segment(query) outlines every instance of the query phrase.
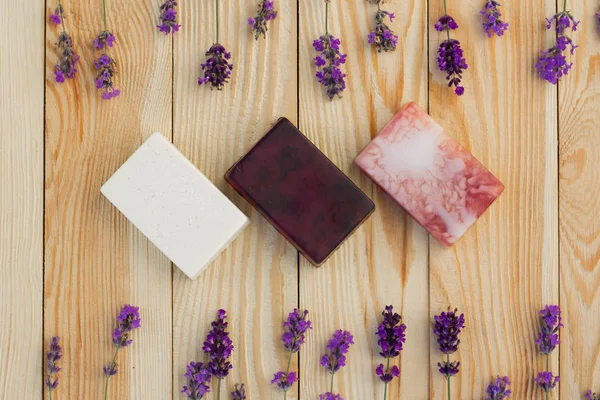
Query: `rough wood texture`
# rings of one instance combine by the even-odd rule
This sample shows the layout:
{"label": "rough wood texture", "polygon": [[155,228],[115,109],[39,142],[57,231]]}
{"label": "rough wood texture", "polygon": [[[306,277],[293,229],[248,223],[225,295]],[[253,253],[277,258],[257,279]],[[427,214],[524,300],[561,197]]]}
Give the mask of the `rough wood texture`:
{"label": "rough wood texture", "polygon": [[[460,27],[451,34],[462,43],[469,67],[464,75],[465,95],[459,98],[446,86],[444,76],[438,69],[436,51],[445,34],[436,32],[432,26],[443,13],[443,1],[430,1],[429,15],[430,37],[430,113],[462,144],[500,178],[507,188],[498,200],[453,248],[448,249],[431,240],[430,263],[431,317],[452,306],[465,313],[467,328],[462,335],[459,352],[450,358],[461,360],[461,372],[452,381],[452,399],[482,399],[487,383],[499,374],[511,376],[515,399],[532,399],[542,395],[531,379],[544,368],[544,360],[533,343],[539,331],[538,311],[544,303],[558,304],[557,159],[556,88],[539,79],[533,67],[538,51],[550,47],[553,34],[545,31],[544,18],[554,14],[555,4],[549,1],[523,2],[503,2],[503,13],[510,22],[510,30],[505,37],[488,39],[482,29],[479,12],[483,2],[476,0],[449,3],[448,13],[456,19]],[[442,357],[435,340],[431,338],[432,398],[446,398],[446,382],[435,367]],[[558,372],[558,352],[552,356],[552,370]]]}
{"label": "rough wood texture", "polygon": [[600,205],[598,198],[600,188],[597,160],[600,154],[600,123],[597,116],[600,101],[600,35],[592,13],[600,11],[598,1],[569,1],[569,7],[575,16],[582,20],[581,27],[572,37],[579,46],[573,58],[574,68],[568,78],[559,85],[559,146],[560,262],[560,298],[565,320],[565,328],[562,333],[560,353],[561,399],[575,398],[590,389],[600,393],[600,286],[599,237],[600,223],[598,216]]}
{"label": "rough wood texture", "polygon": [[[223,397],[231,391],[234,383],[245,382],[250,399],[278,398],[280,393],[268,383],[275,372],[285,367],[287,358],[280,341],[283,316],[297,305],[297,252],[257,212],[225,183],[223,177],[228,168],[240,157],[282,116],[297,122],[296,31],[296,2],[278,2],[278,22],[270,25],[268,40],[255,41],[245,20],[255,13],[256,1],[221,0],[219,41],[231,52],[234,67],[231,81],[221,92],[196,84],[206,52],[215,41],[215,1],[181,2],[182,23],[185,28],[175,40],[174,57],[174,144],[251,218],[251,223],[233,243],[195,281],[191,281],[178,270],[174,271],[173,287],[174,297],[174,334],[173,399],[179,399],[186,366],[191,361],[204,361],[208,358],[200,349],[219,307],[229,311],[229,325],[235,349],[233,355],[234,368],[221,389]],[[292,390],[287,398],[296,400],[297,396]]]}
{"label": "rough wood texture", "polygon": [[43,197],[44,69],[43,61],[44,47],[44,3],[39,1],[12,3],[9,11],[0,14],[0,82],[0,211],[0,371],[0,399],[39,398],[42,392],[42,381],[39,374],[42,368],[42,332],[43,242]]}
{"label": "rough wood texture", "polygon": [[[427,234],[353,165],[354,157],[403,105],[411,100],[427,105],[427,59],[422,57],[422,49],[426,47],[426,3],[419,1],[396,2],[383,6],[398,15],[392,26],[401,38],[396,52],[378,54],[367,42],[367,34],[372,28],[377,7],[362,0],[347,2],[333,1],[330,6],[329,32],[342,40],[342,51],[348,54],[346,68],[348,88],[342,98],[329,102],[315,78],[314,50],[309,44],[325,32],[325,6],[322,1],[308,2],[300,9],[300,129],[374,200],[377,208],[375,212],[332,257],[323,267],[316,269],[301,258],[300,305],[309,310],[315,327],[301,355],[301,398],[313,399],[330,390],[330,375],[319,364],[327,342],[336,329],[351,330],[356,343],[350,350],[347,366],[335,376],[334,391],[349,399],[383,399],[384,385],[375,375],[376,365],[385,361],[379,354],[375,333],[384,306],[390,304],[406,319],[408,343],[427,337],[429,329],[428,310]],[[389,385],[388,398],[425,399],[429,397],[428,347],[408,344],[400,359],[394,360],[403,371],[402,378]]]}
{"label": "rough wood texture", "polygon": [[[102,366],[109,362],[114,352],[111,335],[119,309],[127,302],[140,306],[143,328],[133,334],[134,344],[118,354],[119,373],[110,380],[109,397],[115,399],[167,398],[171,392],[171,263],[134,228],[100,193],[100,187],[149,135],[156,130],[171,135],[171,40],[158,33],[155,26],[159,1],[135,1],[121,3],[108,1],[109,28],[118,40],[110,52],[120,66],[116,82],[123,94],[113,101],[102,100],[94,85],[93,60],[101,54],[90,43],[102,29],[102,2],[65,1],[66,23],[81,57],[76,78],[61,85],[54,82],[52,71],[57,58],[55,47],[58,29],[49,26],[47,30],[46,57],[46,133],[45,278],[44,337],[46,341],[53,335],[61,336],[65,356],[62,364],[60,398],[80,399],[101,396],[104,384]],[[48,1],[48,9],[54,9],[54,1]]]}

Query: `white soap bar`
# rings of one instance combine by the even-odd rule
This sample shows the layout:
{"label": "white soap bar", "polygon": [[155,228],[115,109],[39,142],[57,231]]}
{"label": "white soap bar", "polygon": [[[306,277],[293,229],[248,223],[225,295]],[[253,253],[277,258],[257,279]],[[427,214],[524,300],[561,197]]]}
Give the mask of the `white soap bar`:
{"label": "white soap bar", "polygon": [[248,218],[205,176],[166,139],[160,133],[155,133],[135,152],[101,188],[101,192],[151,241],[176,265],[191,279],[195,279],[224,248],[228,246],[249,222]]}

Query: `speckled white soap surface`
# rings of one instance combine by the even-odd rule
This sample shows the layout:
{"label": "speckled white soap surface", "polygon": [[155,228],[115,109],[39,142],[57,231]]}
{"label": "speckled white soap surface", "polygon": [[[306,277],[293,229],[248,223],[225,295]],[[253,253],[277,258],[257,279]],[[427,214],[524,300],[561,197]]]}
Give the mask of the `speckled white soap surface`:
{"label": "speckled white soap surface", "polygon": [[223,250],[231,243],[249,222],[248,218],[205,176],[166,139],[160,133],[154,133],[118,170],[101,188],[101,192],[153,243],[176,265],[191,279],[195,279],[211,262]]}

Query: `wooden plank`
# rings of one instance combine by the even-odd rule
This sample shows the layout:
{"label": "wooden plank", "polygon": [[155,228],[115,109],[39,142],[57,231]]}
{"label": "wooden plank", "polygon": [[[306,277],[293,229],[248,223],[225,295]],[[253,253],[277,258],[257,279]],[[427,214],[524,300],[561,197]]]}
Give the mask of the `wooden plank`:
{"label": "wooden plank", "polygon": [[336,375],[334,387],[344,398],[367,399],[383,399],[384,386],[375,375],[375,366],[382,362],[376,342],[375,332],[385,305],[392,304],[403,316],[407,325],[407,344],[398,363],[402,371],[401,378],[390,384],[388,398],[429,399],[429,375],[427,338],[429,330],[428,303],[427,237],[424,231],[353,165],[353,158],[405,103],[412,100],[427,106],[427,94],[426,23],[426,4],[421,1],[392,2],[384,5],[384,9],[395,12],[397,17],[391,25],[400,38],[396,52],[378,54],[367,42],[367,35],[372,28],[377,7],[362,0],[344,2],[335,0],[330,4],[329,29],[334,36],[341,38],[343,52],[348,54],[346,69],[348,86],[341,99],[327,100],[315,77],[313,40],[324,34],[325,6],[323,1],[308,2],[300,10],[299,66],[300,74],[300,129],[335,163],[375,201],[377,209],[367,222],[352,235],[323,266],[317,269],[301,258],[300,305],[310,311],[314,328],[301,355],[301,398],[312,399],[329,390],[329,375],[319,364],[327,342],[336,329],[345,329],[351,331],[357,344],[349,352],[348,366]]}
{"label": "wooden plank", "polygon": [[[57,58],[55,47],[58,31],[53,27],[47,28],[46,59],[47,76],[46,135],[45,323],[44,338],[60,335],[65,350],[58,397],[85,398],[101,396],[104,382],[102,366],[110,361],[114,350],[110,334],[115,326],[115,317],[122,305],[129,303],[140,306],[143,327],[133,334],[134,343],[118,355],[119,374],[110,380],[109,399],[169,398],[171,391],[171,302],[171,263],[133,227],[100,193],[100,187],[152,132],[160,131],[170,137],[172,121],[171,39],[159,33],[155,28],[160,0],[127,2],[107,2],[110,29],[118,39],[110,53],[118,61],[119,71],[116,80],[122,96],[108,102],[102,100],[93,83],[95,73],[92,61],[100,55],[91,45],[94,36],[102,30],[102,2],[73,1],[65,3],[66,22],[81,58],[76,79],[61,85],[56,84],[51,73]],[[48,0],[47,7],[54,9],[55,3]]]}
{"label": "wooden plank", "polygon": [[44,3],[37,1],[11,4],[10,11],[0,15],[0,32],[3,42],[0,46],[0,78],[3,82],[0,86],[0,169],[0,271],[0,369],[5,372],[0,374],[0,398],[6,399],[21,398],[33,399],[41,397],[42,385],[40,374],[42,367],[42,321],[43,253],[43,187],[44,77]]}
{"label": "wooden plank", "polygon": [[[227,309],[229,316],[230,330],[235,349],[233,355],[233,369],[222,389],[222,396],[231,391],[234,383],[245,382],[249,398],[263,399],[279,397],[278,390],[268,383],[275,372],[284,367],[287,359],[280,341],[283,316],[297,305],[297,252],[271,226],[225,183],[223,177],[227,169],[255,143],[281,115],[296,122],[297,103],[296,52],[296,2],[276,1],[279,16],[270,25],[267,40],[255,41],[245,19],[254,14],[258,1],[220,0],[220,41],[231,53],[234,67],[231,81],[221,92],[197,85],[205,52],[215,41],[215,1],[181,2],[182,31],[175,41],[174,108],[174,144],[251,218],[251,223],[239,237],[193,282],[175,268],[173,281],[174,303],[174,335],[173,398],[179,398],[186,366],[191,361],[207,361],[201,347],[219,308]],[[298,398],[290,392],[289,399]]]}
{"label": "wooden plank", "polygon": [[[544,369],[544,359],[533,343],[539,330],[538,312],[544,303],[558,304],[557,164],[556,88],[538,78],[533,66],[539,51],[550,46],[554,35],[544,29],[544,18],[554,14],[556,2],[548,0],[528,2],[502,2],[504,15],[511,24],[505,37],[488,39],[482,29],[479,13],[483,1],[448,2],[449,12],[461,26],[451,34],[462,43],[469,67],[464,76],[465,94],[458,99],[445,84],[444,75],[437,69],[436,50],[446,34],[436,32],[432,26],[443,13],[443,1],[429,1],[430,57],[430,111],[433,116],[505,184],[505,192],[454,247],[446,248],[432,240],[430,253],[431,317],[451,306],[465,313],[467,327],[462,335],[459,352],[452,358],[461,360],[461,372],[452,381],[452,398],[469,399],[482,398],[487,384],[498,375],[509,375],[513,383],[513,397],[520,399],[540,398],[541,393],[533,381],[534,374]],[[431,343],[431,398],[443,398],[447,395],[445,379],[438,373],[436,365],[442,359],[433,337]],[[558,353],[552,355],[552,370],[558,372]]]}
{"label": "wooden plank", "polygon": [[560,253],[560,297],[565,326],[561,334],[560,358],[561,397],[565,399],[578,398],[589,389],[600,391],[600,265],[598,258],[599,246],[598,242],[600,223],[597,217],[600,206],[597,200],[600,187],[598,180],[598,168],[595,161],[600,153],[599,123],[597,113],[600,102],[600,42],[593,12],[599,11],[597,2],[589,1],[568,2],[568,7],[576,18],[583,20],[577,31],[572,36],[578,47],[572,60],[573,68],[568,76],[559,85],[559,167]]}

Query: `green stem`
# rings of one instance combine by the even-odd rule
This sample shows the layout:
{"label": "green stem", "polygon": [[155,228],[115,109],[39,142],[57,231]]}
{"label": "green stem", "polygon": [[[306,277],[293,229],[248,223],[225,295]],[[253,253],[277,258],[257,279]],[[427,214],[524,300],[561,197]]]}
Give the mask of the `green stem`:
{"label": "green stem", "polygon": [[[286,373],[286,378],[289,373],[290,368],[291,364],[291,361],[293,352],[291,351],[290,350],[289,354],[287,366]],[[287,391],[288,390],[284,391],[284,400],[287,398]]]}
{"label": "green stem", "polygon": [[[388,355],[387,360],[386,370],[385,372],[386,374],[389,373],[390,358]],[[387,396],[388,384],[388,382],[385,383],[384,394],[384,400],[386,400]]]}
{"label": "green stem", "polygon": [[103,0],[103,15],[104,29],[106,32],[107,28],[107,19],[106,4],[106,0]]}
{"label": "green stem", "polygon": [[325,31],[327,35],[328,33],[328,4],[330,3],[326,2],[325,3],[326,7],[325,18]]}
{"label": "green stem", "polygon": [[[451,389],[450,380],[450,376],[447,376],[447,389],[448,393],[447,396],[448,400],[452,399],[451,398]],[[446,355],[447,363],[448,364],[450,363],[449,358],[449,354]]]}
{"label": "green stem", "polygon": [[567,0],[564,0],[563,11],[566,11]]}
{"label": "green stem", "polygon": [[219,43],[219,0],[215,0],[216,10],[216,43]]}
{"label": "green stem", "polygon": [[334,394],[333,393],[333,389],[334,377],[335,373],[332,373],[330,386],[330,393]]}
{"label": "green stem", "polygon": [[[448,1],[444,0],[444,15],[446,16],[448,15],[447,10],[447,2]],[[446,27],[447,36],[447,40],[450,41],[450,28],[448,27]]]}
{"label": "green stem", "polygon": [[58,8],[60,12],[61,24],[62,29],[63,33],[67,33],[66,32],[64,21],[64,11],[62,5],[61,0],[58,0]]}
{"label": "green stem", "polygon": [[[111,369],[115,367],[117,355],[119,351],[121,346],[120,345],[116,347],[116,350],[112,360],[110,366]],[[106,380],[104,394],[104,400],[107,400],[108,388],[108,386],[110,375],[106,375]]]}
{"label": "green stem", "polygon": [[49,400],[52,400],[52,390],[49,390]]}
{"label": "green stem", "polygon": [[[549,371],[549,354],[546,354],[546,371]],[[550,399],[549,398],[549,393],[550,392],[546,391],[546,400]],[[565,0],[565,4],[566,2],[566,0]]]}
{"label": "green stem", "polygon": [[220,400],[221,390],[220,392],[221,384],[221,379],[218,379],[217,394],[217,400]]}

